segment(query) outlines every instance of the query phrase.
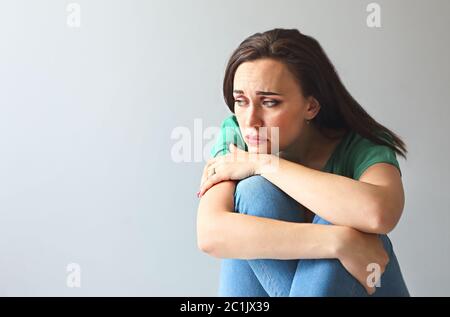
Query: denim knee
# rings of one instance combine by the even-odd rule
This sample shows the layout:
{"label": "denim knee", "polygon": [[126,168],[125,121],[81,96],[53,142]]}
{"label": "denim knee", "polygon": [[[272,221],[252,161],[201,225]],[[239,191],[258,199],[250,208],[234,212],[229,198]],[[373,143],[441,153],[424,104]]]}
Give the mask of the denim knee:
{"label": "denim knee", "polygon": [[302,222],[305,220],[304,215],[304,207],[285,193],[279,188],[263,177],[258,175],[256,175],[243,179],[237,183],[234,196],[235,204],[235,211],[245,214],[255,216],[295,222]]}

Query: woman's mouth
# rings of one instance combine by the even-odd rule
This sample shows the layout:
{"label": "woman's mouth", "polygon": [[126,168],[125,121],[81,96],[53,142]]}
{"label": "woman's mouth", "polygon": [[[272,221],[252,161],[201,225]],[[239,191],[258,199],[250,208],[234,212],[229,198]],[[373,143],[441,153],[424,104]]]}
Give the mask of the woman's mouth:
{"label": "woman's mouth", "polygon": [[259,144],[264,143],[268,140],[267,139],[259,137],[260,136],[254,136],[246,135],[245,137],[247,141],[250,145],[257,145]]}

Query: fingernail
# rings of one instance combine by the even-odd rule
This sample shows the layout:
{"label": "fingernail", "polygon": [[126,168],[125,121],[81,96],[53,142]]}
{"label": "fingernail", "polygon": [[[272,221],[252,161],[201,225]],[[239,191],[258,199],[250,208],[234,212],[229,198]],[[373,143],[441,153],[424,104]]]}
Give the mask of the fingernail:
{"label": "fingernail", "polygon": [[197,196],[199,199],[200,195],[200,192],[201,191],[197,192]]}

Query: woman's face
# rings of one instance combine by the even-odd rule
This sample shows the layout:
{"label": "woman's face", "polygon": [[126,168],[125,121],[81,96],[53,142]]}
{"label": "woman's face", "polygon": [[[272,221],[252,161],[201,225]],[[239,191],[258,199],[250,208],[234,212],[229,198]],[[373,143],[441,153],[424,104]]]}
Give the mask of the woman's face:
{"label": "woman's face", "polygon": [[[268,58],[242,63],[236,70],[234,79],[233,92],[235,103],[235,112],[242,134],[250,152],[255,153],[272,153],[276,151],[282,151],[287,148],[294,142],[300,138],[307,120],[312,119],[316,113],[308,109],[309,101],[302,94],[298,82],[283,63]],[[278,127],[278,137],[276,132]]]}

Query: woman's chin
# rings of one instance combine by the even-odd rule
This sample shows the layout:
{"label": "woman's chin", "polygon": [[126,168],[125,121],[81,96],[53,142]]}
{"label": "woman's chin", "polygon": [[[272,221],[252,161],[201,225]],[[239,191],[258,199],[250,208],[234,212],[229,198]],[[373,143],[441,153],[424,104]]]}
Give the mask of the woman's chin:
{"label": "woman's chin", "polygon": [[270,152],[270,148],[268,148],[267,144],[259,144],[257,145],[247,145],[249,154],[250,153],[261,154],[266,154]]}

